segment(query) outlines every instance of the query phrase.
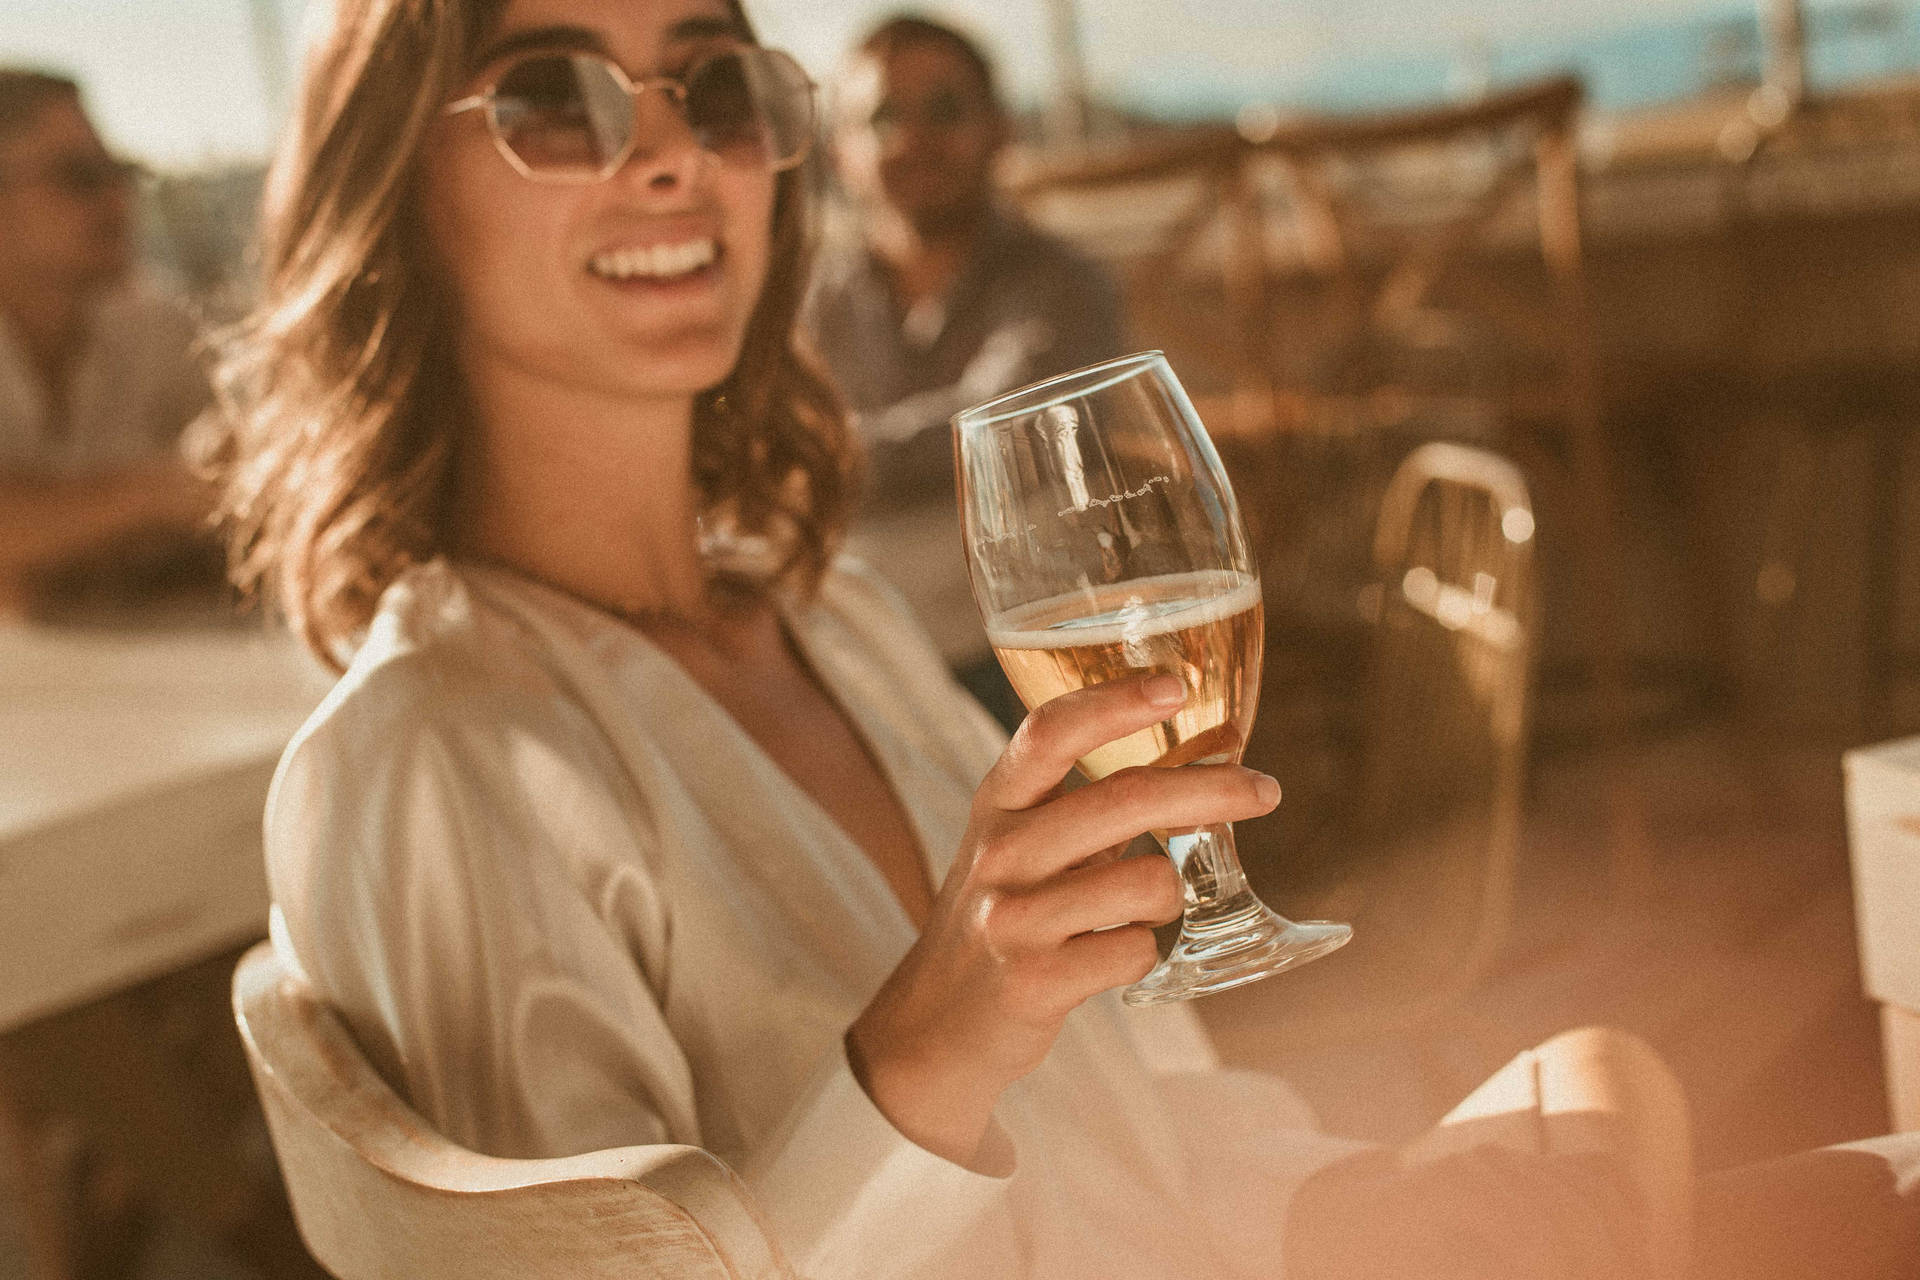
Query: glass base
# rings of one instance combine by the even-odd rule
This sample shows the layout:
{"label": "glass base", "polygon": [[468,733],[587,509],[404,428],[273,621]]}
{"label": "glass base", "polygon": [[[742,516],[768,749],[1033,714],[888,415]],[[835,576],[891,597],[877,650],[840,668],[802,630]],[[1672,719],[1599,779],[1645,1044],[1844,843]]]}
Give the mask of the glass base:
{"label": "glass base", "polygon": [[1230,897],[1187,913],[1173,951],[1143,979],[1121,992],[1127,1005],[1149,1005],[1187,999],[1244,985],[1298,966],[1336,950],[1352,939],[1351,925],[1323,921],[1291,922],[1268,908],[1247,888]]}

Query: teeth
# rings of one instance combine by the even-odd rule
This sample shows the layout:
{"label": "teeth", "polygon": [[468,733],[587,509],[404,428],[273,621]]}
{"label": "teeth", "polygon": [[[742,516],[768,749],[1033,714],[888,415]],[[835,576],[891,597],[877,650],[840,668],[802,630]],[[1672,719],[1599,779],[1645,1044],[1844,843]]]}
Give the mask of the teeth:
{"label": "teeth", "polygon": [[677,244],[662,244],[611,251],[595,256],[589,267],[595,274],[612,279],[647,278],[666,279],[687,275],[712,263],[717,255],[717,246],[711,238],[701,238]]}

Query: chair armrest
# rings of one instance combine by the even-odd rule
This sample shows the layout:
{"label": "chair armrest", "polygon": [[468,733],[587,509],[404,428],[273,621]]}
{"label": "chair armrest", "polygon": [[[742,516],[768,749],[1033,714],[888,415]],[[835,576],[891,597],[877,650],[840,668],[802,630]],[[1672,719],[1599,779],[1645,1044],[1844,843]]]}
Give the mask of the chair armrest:
{"label": "chair armrest", "polygon": [[791,1273],[741,1180],[717,1157],[697,1147],[671,1144],[626,1147],[552,1159],[505,1159],[467,1150],[439,1134],[391,1090],[364,1058],[344,1025],[304,982],[285,971],[270,944],[261,944],[244,957],[233,980],[236,1020],[303,1240],[330,1273],[347,1276],[407,1276],[410,1280],[567,1275],[572,1280],[652,1274],[713,1280],[790,1280]]}
{"label": "chair armrest", "polygon": [[490,1160],[480,1156],[462,1187],[454,1184],[450,1189],[480,1191],[598,1180],[638,1183],[686,1212],[743,1280],[788,1280],[792,1273],[740,1177],[719,1158],[701,1147],[673,1144],[655,1144],[598,1151],[570,1157],[529,1160]]}

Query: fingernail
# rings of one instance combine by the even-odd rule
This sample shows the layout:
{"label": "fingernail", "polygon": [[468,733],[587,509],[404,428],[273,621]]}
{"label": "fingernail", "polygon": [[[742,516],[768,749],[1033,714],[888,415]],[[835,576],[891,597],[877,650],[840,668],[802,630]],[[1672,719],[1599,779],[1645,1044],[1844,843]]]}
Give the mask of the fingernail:
{"label": "fingernail", "polygon": [[1176,706],[1185,701],[1187,692],[1184,682],[1177,676],[1163,674],[1154,677],[1145,684],[1145,693],[1150,703],[1155,706],[1166,707]]}
{"label": "fingernail", "polygon": [[1278,804],[1282,795],[1282,788],[1278,781],[1269,775],[1261,774],[1256,780],[1255,787],[1257,795],[1261,802],[1271,807]]}

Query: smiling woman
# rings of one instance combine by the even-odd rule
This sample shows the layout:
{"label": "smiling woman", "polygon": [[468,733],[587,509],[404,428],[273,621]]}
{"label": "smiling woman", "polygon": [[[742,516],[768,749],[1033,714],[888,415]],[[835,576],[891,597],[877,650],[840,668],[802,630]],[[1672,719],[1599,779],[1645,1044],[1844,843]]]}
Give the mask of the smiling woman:
{"label": "smiling woman", "polygon": [[[583,112],[618,90],[626,139],[601,165],[634,148],[639,114],[658,125],[693,108],[667,92],[635,109],[602,33],[578,24],[582,5],[482,4],[380,6],[340,0],[335,39],[320,49],[323,78],[352,90],[332,100],[309,93],[269,183],[264,303],[227,343],[222,375],[235,432],[227,443],[237,482],[228,495],[242,581],[266,584],[314,647],[338,659],[369,620],[378,594],[401,570],[467,538],[484,547],[492,533],[460,522],[500,508],[481,494],[522,474],[509,460],[524,443],[481,428],[454,448],[463,423],[498,420],[473,404],[564,371],[607,395],[698,394],[690,449],[701,509],[660,514],[767,544],[783,570],[816,575],[847,486],[843,437],[826,388],[794,352],[789,337],[803,273],[804,214],[792,165],[720,164],[706,147],[684,146],[610,184],[529,184],[500,161],[567,179],[563,165],[527,165],[531,126],[551,140],[568,100]],[[664,68],[711,113],[742,108],[712,101],[747,33],[741,13],[718,3],[666,33]],[[631,427],[587,449],[605,475]],[[460,346],[511,357],[469,362],[459,377]],[[636,269],[708,259],[680,274]],[[674,571],[681,591],[700,577],[684,563]],[[291,414],[312,424],[297,435],[280,429]],[[561,442],[549,434],[538,447],[550,459]],[[775,88],[792,97],[792,69]]]}
{"label": "smiling woman", "polygon": [[[795,348],[805,191],[793,162],[806,93],[726,0],[341,0],[270,185],[264,301],[226,346],[228,505],[242,578],[268,588],[319,649],[348,668],[281,760],[265,823],[277,947],[345,1021],[380,1073],[447,1138],[491,1155],[552,1157],[653,1142],[700,1145],[738,1168],[798,1272],[818,1279],[1270,1277],[1293,1237],[1287,1209],[1304,1179],[1351,1147],[1296,1128],[1277,1082],[1222,1071],[1164,1080],[1115,993],[1156,964],[1153,927],[1180,913],[1181,881],[1165,858],[1121,856],[1139,834],[1251,819],[1275,807],[1277,783],[1232,764],[1122,770],[1063,795],[1073,762],[1176,716],[1192,695],[1179,677],[1117,678],[1044,703],[1008,741],[948,676],[937,652],[870,570],[834,552],[849,494],[847,437],[830,393]],[[1393,1153],[1378,1153],[1325,1229],[1364,1256],[1440,1256],[1460,1274],[1551,1276],[1528,1259],[1573,1259],[1564,1274],[1630,1274],[1637,1224],[1612,1163],[1496,1161],[1464,1200],[1368,1197],[1366,1178],[1394,1180]],[[1349,1274],[1331,1249],[1288,1268],[1295,1278]],[[1491,1205],[1524,1231],[1482,1222]]]}
{"label": "smiling woman", "polygon": [[1181,1200],[1151,1153],[1180,1125],[1110,991],[1154,964],[1152,925],[1178,914],[1179,880],[1165,859],[1116,860],[1143,830],[1245,818],[1273,807],[1275,784],[1234,766],[1157,771],[1054,798],[1073,759],[1167,716],[1186,696],[1176,682],[1124,681],[1057,700],[1010,747],[866,569],[832,555],[850,491],[845,424],[795,345],[812,89],[724,0],[341,0],[269,187],[264,301],[225,345],[227,504],[242,579],[265,587],[324,654],[352,665],[284,757],[266,820],[269,870],[286,956],[339,1009],[385,1077],[449,1137],[490,1154],[547,1156],[661,1140],[702,1145],[741,1167],[786,1249],[808,1275],[1011,1274],[1049,1274],[1093,1245],[1162,1275],[1206,1234],[1190,1213],[1105,1240],[1120,1205]]}

